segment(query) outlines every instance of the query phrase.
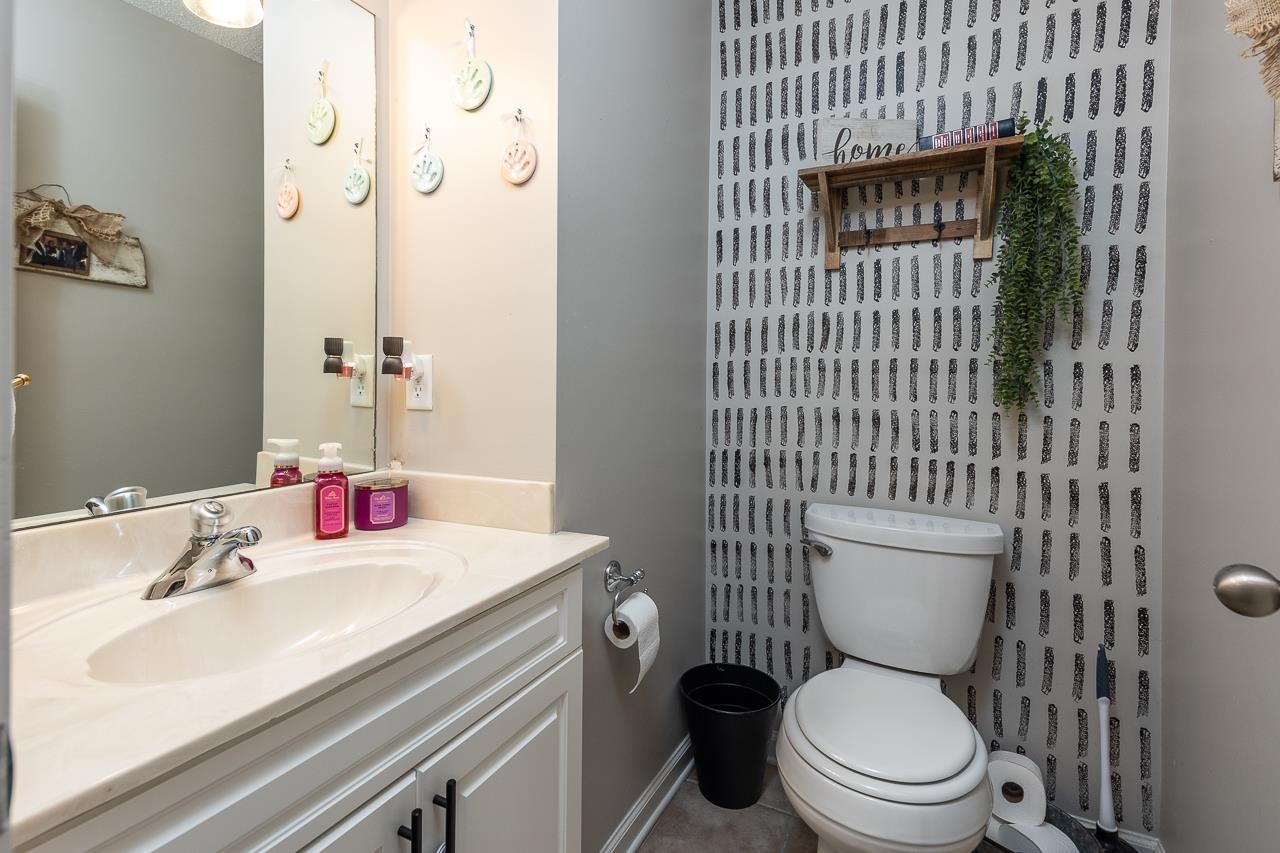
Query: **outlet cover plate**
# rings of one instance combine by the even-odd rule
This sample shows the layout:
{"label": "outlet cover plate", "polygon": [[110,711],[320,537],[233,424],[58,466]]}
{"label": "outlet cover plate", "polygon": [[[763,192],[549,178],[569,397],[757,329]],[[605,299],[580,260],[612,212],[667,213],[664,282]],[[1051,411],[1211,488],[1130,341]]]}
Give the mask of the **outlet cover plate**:
{"label": "outlet cover plate", "polygon": [[350,380],[350,406],[361,408],[374,408],[374,387],[376,377],[374,373],[374,355],[354,355],[355,371]]}
{"label": "outlet cover plate", "polygon": [[406,386],[406,408],[411,411],[431,411],[433,407],[433,355],[421,355],[415,357],[414,372],[410,381]]}

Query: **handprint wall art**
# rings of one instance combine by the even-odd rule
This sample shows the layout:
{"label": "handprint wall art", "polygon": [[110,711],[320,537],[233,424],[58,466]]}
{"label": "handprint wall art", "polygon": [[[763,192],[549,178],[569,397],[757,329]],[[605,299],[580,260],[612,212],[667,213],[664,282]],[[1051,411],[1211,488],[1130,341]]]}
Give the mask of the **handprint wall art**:
{"label": "handprint wall art", "polygon": [[332,136],[336,127],[336,109],[332,103],[327,97],[326,85],[327,73],[327,62],[318,71],[319,97],[311,104],[306,123],[306,134],[309,141],[316,145],[324,145]]}
{"label": "handprint wall art", "polygon": [[504,150],[501,166],[501,175],[506,181],[514,186],[519,186],[530,180],[536,170],[537,162],[537,154],[535,146],[526,138],[526,117],[522,109],[518,108],[513,116],[517,126],[517,138]]}
{"label": "handprint wall art", "polygon": [[493,85],[493,72],[489,63],[476,56],[476,26],[467,18],[467,32],[466,41],[468,56],[467,61],[454,77],[452,91],[453,100],[457,106],[469,112],[477,110],[487,101]]}

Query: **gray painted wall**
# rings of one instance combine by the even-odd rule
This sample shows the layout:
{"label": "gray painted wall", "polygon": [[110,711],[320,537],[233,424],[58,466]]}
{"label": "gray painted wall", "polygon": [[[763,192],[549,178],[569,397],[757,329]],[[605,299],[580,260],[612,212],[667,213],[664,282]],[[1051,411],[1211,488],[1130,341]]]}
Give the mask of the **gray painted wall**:
{"label": "gray painted wall", "polygon": [[[676,0],[640,4],[616,0],[560,0],[560,131],[557,445],[558,524],[563,528],[609,534],[613,547],[586,565],[583,850],[598,851],[686,734],[676,686],[680,673],[700,660],[703,602],[701,573],[705,314],[702,283],[705,268],[709,73],[710,6]],[[640,689],[629,697],[635,667],[605,641],[601,628],[609,605],[600,577],[609,558],[648,572],[646,583],[661,612],[662,653]]]}
{"label": "gray painted wall", "polygon": [[16,185],[21,190],[46,182],[63,183],[76,201],[127,215],[126,230],[142,239],[151,287],[139,290],[27,272],[16,273],[16,366],[36,380],[20,394],[15,448],[16,516],[78,508],[87,497],[126,484],[144,485],[155,495],[252,480],[262,421],[263,211],[262,198],[262,66],[117,0],[18,0],[16,7]]}
{"label": "gray painted wall", "polygon": [[1247,561],[1280,572],[1280,529],[1276,524],[1280,456],[1275,451],[1275,425],[1280,416],[1280,399],[1275,392],[1280,340],[1274,329],[1280,306],[1276,272],[1280,267],[1280,186],[1271,181],[1273,107],[1260,82],[1257,62],[1238,57],[1245,43],[1226,34],[1221,3],[1180,2],[1173,6],[1171,146],[1168,192],[1168,284],[1166,342],[1166,450],[1165,487],[1163,797],[1161,836],[1168,853],[1276,850],[1280,815],[1273,803],[1279,778],[1273,734],[1280,711],[1280,681],[1274,677],[1275,650],[1280,647],[1280,617],[1253,620],[1231,614],[1212,597],[1209,581],[1220,566]]}

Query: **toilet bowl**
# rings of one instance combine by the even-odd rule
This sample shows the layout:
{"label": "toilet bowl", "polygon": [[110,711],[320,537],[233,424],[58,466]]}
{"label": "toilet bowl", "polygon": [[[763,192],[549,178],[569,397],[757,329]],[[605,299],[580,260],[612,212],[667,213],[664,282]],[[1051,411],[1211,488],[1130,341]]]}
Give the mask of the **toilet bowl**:
{"label": "toilet bowl", "polygon": [[975,659],[995,555],[1003,550],[1003,531],[993,524],[878,509],[815,504],[806,510],[804,538],[809,545],[816,606],[828,639],[847,657],[842,667],[819,674],[794,691],[785,708],[777,740],[777,761],[784,790],[799,816],[819,835],[819,853],[971,853],[983,838],[992,807],[985,743],[965,715],[942,691],[939,676],[964,671]]}
{"label": "toilet bowl", "polygon": [[971,853],[984,835],[993,802],[987,778],[987,749],[975,729],[935,685],[909,680],[896,673],[877,673],[857,664],[823,673],[796,690],[786,708],[777,740],[778,775],[798,814],[820,837],[820,850],[829,853],[908,853],[912,851]]}

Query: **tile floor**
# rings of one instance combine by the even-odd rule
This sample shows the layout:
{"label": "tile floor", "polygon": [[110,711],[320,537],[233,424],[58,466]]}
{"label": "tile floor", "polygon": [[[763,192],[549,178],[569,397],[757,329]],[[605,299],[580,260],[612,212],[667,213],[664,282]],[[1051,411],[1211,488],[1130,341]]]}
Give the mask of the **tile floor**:
{"label": "tile floor", "polygon": [[[765,790],[759,803],[743,810],[726,810],[713,805],[702,798],[694,775],[683,783],[639,849],[639,853],[799,853],[816,853],[817,837],[794,813],[778,779],[776,766],[767,767]],[[1001,849],[984,843],[975,853],[993,853]]]}
{"label": "tile floor", "polygon": [[818,839],[795,814],[783,791],[774,766],[770,765],[767,770],[765,791],[759,803],[743,810],[726,810],[713,805],[703,798],[693,776],[683,783],[640,848],[640,853],[686,853],[691,850],[700,853],[815,853]]}

